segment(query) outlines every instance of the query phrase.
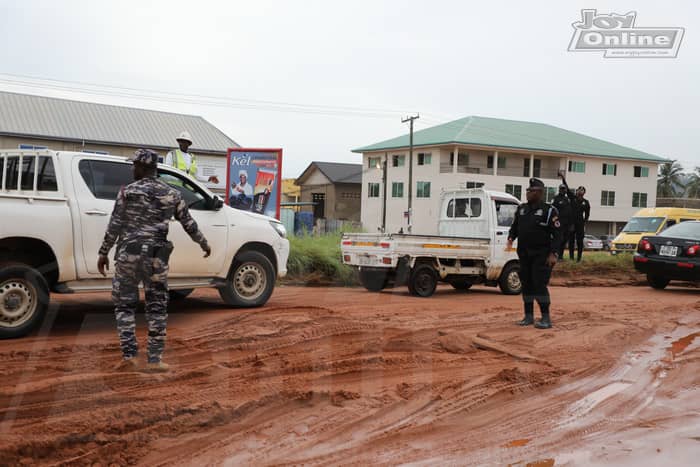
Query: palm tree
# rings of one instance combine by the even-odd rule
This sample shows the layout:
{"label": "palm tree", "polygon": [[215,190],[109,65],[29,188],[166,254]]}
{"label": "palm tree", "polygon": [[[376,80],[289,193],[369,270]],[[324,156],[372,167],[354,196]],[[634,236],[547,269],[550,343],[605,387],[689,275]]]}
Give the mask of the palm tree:
{"label": "palm tree", "polygon": [[700,198],[700,167],[695,167],[695,171],[691,174],[688,182],[686,186],[686,192],[685,196],[689,198]]}
{"label": "palm tree", "polygon": [[683,168],[677,161],[673,160],[661,165],[657,180],[657,196],[663,198],[670,198],[675,197],[685,189],[681,179]]}

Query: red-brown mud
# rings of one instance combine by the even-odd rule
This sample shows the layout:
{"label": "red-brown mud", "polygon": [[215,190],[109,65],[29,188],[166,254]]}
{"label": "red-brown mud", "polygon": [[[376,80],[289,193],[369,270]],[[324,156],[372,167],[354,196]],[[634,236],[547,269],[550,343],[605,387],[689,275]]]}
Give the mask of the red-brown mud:
{"label": "red-brown mud", "polygon": [[[28,338],[0,342],[0,465],[129,465],[325,465],[332,464],[387,465],[407,462],[422,465],[693,465],[700,449],[700,338],[687,338],[700,330],[700,290],[673,287],[661,292],[644,287],[552,288],[554,329],[543,331],[513,325],[521,316],[521,300],[479,286],[465,293],[442,287],[432,299],[411,298],[403,289],[376,294],[360,289],[279,287],[266,307],[253,310],[224,309],[214,291],[196,291],[191,299],[171,305],[166,361],[173,366],[170,374],[114,373],[119,353],[108,294],[58,296],[43,328]],[[142,344],[146,336],[140,314],[139,338]]]}

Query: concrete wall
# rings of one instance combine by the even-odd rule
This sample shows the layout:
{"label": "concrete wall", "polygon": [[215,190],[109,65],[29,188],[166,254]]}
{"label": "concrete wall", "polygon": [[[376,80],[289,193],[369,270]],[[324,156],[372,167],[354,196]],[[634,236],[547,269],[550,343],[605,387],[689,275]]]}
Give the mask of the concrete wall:
{"label": "concrete wall", "polygon": [[[414,149],[413,182],[413,233],[424,234],[437,234],[441,190],[457,188],[468,181],[483,182],[488,190],[505,191],[506,184],[520,185],[523,202],[529,178],[522,176],[523,160],[530,157],[530,152],[509,150],[498,155],[507,157],[505,169],[499,170],[507,175],[498,175],[498,169],[487,169],[483,167],[484,151],[492,155],[493,150],[460,146],[442,146],[438,147]],[[612,158],[588,157],[560,154],[534,153],[534,157],[542,160],[542,174],[550,177],[541,177],[546,186],[556,188],[560,182],[556,175],[557,169],[567,169],[569,160],[586,162],[586,173],[567,173],[567,180],[572,189],[583,184],[587,189],[587,198],[591,204],[591,221],[600,222],[612,232],[614,221],[618,226],[625,223],[639,208],[632,206],[633,192],[647,193],[647,206],[654,207],[656,202],[656,182],[657,164],[653,163]],[[408,206],[408,161],[404,167],[391,167],[392,156],[404,154],[408,160],[408,150],[398,151],[367,153],[363,155],[363,166],[368,167],[367,157],[389,157],[387,173],[387,231],[394,232],[408,225],[403,215]],[[368,168],[363,172],[362,195],[362,222],[365,230],[372,232],[382,225],[382,169]],[[456,151],[470,153],[470,167],[472,163],[471,153],[475,153],[474,164],[479,173],[458,173],[456,163],[451,173],[441,173],[440,165],[449,159],[449,154]],[[416,186],[419,181],[431,182],[431,198],[416,199]],[[601,206],[601,190],[615,191],[615,207]],[[418,152],[429,152],[433,155],[431,165],[417,166]],[[602,175],[602,163],[617,163],[617,176]],[[392,198],[392,182],[404,182],[404,197]],[[368,183],[380,183],[380,198],[368,198]],[[649,177],[641,178],[634,177],[634,166],[649,167]],[[596,223],[596,231],[604,228]]]}

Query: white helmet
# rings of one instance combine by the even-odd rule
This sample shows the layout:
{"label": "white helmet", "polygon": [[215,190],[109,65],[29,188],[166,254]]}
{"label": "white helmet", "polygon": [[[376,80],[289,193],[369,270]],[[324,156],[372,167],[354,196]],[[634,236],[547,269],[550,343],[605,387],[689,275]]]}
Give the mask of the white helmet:
{"label": "white helmet", "polygon": [[191,144],[193,143],[190,134],[186,131],[184,131],[180,133],[180,135],[175,139],[178,140],[183,140],[188,142]]}

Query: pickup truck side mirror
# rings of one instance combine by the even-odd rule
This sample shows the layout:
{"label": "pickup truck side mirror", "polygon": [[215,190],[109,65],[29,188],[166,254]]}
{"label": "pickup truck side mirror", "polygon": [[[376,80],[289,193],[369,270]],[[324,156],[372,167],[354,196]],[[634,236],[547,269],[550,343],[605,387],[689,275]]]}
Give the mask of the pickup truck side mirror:
{"label": "pickup truck side mirror", "polygon": [[210,209],[218,211],[219,210],[223,207],[224,203],[222,199],[217,195],[213,195],[215,196],[210,200],[209,205]]}

